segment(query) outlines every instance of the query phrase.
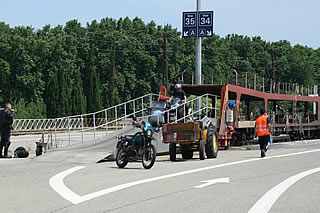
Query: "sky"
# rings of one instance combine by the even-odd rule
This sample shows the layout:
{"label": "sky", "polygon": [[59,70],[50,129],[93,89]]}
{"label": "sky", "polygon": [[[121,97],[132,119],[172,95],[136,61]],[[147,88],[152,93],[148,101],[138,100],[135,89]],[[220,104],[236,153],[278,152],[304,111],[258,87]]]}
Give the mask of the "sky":
{"label": "sky", "polygon": [[[320,17],[320,0],[201,0],[201,10],[205,10],[214,11],[214,30],[216,34],[222,37],[234,33],[251,37],[256,36],[261,36],[263,40],[272,42],[282,40],[288,40],[293,45],[298,44],[311,47],[315,49],[320,48],[320,29],[319,25]],[[49,0],[0,0],[0,22],[4,22],[12,27],[17,26],[31,26],[38,30],[49,23],[53,27],[59,25],[63,25],[70,20],[77,19],[84,26],[94,20],[100,21],[103,18],[107,17],[117,19],[127,17],[131,18],[140,17],[146,24],[153,20],[156,24],[161,25],[168,24],[177,29],[181,32],[182,16],[182,11],[196,11],[196,0]]]}

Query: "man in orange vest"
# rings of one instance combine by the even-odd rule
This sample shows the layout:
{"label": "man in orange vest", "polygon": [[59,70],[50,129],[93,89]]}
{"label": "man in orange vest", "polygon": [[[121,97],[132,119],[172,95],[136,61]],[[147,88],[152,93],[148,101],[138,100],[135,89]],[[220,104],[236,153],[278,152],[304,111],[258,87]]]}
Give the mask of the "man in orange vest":
{"label": "man in orange vest", "polygon": [[261,151],[261,156],[262,158],[266,156],[267,146],[270,139],[270,130],[271,126],[270,121],[265,111],[261,109],[260,112],[260,116],[256,119],[255,130],[255,136],[259,138],[260,149]]}

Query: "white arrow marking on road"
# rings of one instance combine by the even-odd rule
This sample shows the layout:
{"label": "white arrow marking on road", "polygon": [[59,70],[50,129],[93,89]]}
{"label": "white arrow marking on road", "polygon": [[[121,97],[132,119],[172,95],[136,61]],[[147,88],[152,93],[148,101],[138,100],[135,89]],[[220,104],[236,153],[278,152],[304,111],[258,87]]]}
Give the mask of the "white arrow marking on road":
{"label": "white arrow marking on road", "polygon": [[320,167],[318,168],[312,169],[298,174],[288,178],[273,188],[269,191],[255,203],[255,205],[250,209],[248,213],[254,213],[258,212],[261,213],[265,213],[269,212],[269,211],[273,205],[281,195],[282,194],[291,186],[301,179],[307,176],[317,172],[320,172]]}
{"label": "white arrow marking on road", "polygon": [[262,158],[257,158],[251,159],[232,162],[221,164],[200,168],[189,170],[179,172],[171,174],[149,178],[122,184],[118,185],[108,188],[95,192],[82,196],[80,196],[73,192],[64,184],[63,180],[65,177],[78,170],[84,168],[84,166],[78,166],[67,170],[57,174],[50,179],[49,183],[52,188],[59,194],[64,198],[74,204],[78,204],[82,202],[90,200],[94,198],[127,188],[141,184],[152,182],[169,178],[185,175],[207,170],[219,168],[246,163],[275,158],[287,157],[292,156],[311,153],[320,152],[320,149],[306,151],[281,155]]}
{"label": "white arrow marking on road", "polygon": [[218,183],[229,183],[229,177],[225,178],[223,178],[217,179],[209,180],[199,181],[202,182],[206,183],[198,186],[193,187],[195,188],[201,188],[211,185]]}

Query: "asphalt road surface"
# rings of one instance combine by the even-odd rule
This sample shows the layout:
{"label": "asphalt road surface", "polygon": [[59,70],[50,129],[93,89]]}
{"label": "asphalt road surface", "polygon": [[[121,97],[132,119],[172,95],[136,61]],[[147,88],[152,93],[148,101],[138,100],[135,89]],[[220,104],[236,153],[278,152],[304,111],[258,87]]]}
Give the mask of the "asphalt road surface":
{"label": "asphalt road surface", "polygon": [[57,160],[15,159],[0,159],[0,204],[1,212],[95,212],[113,212],[117,213],[138,212],[182,212],[186,213],[217,212],[320,212],[320,140],[302,141],[273,144],[267,153],[267,157],[262,159],[259,150],[242,147],[236,147],[226,151],[219,150],[218,159],[208,159],[200,161],[195,153],[193,160],[183,160],[178,153],[176,162],[170,162],[167,155],[157,157],[157,161],[152,169],[144,170],[141,163],[129,163],[125,169],[117,169],[115,162],[93,163],[80,163]]}

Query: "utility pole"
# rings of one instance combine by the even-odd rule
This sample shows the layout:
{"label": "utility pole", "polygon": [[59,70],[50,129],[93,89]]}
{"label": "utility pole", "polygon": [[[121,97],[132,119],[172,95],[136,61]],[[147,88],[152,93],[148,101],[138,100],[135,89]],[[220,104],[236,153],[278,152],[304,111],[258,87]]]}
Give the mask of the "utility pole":
{"label": "utility pole", "polygon": [[167,48],[167,36],[165,28],[164,30],[164,54],[163,52],[164,56],[164,62],[163,77],[164,81],[163,79],[164,84],[168,91],[169,87],[168,89],[168,63]]}
{"label": "utility pole", "polygon": [[[195,81],[196,85],[201,85],[201,75],[202,77],[201,70],[201,37],[197,37],[196,40],[196,72]],[[201,8],[201,0],[197,0],[197,4],[196,7],[197,15]],[[197,111],[200,110],[201,104],[201,100],[199,97],[196,103],[196,109]]]}

